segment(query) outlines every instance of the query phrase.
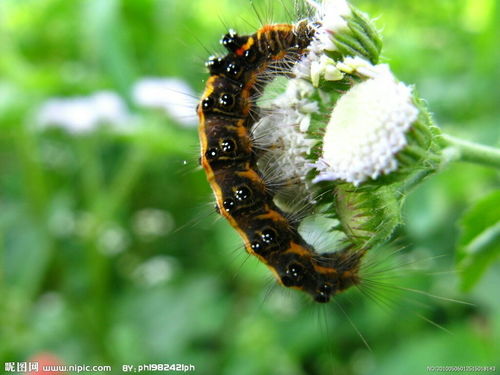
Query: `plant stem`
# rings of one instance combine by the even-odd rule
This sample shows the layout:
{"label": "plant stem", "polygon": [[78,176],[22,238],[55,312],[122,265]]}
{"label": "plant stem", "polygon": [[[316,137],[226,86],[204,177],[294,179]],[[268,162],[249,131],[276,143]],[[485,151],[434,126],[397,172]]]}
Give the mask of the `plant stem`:
{"label": "plant stem", "polygon": [[451,157],[451,161],[460,161],[478,164],[493,167],[500,168],[500,149],[475,143],[457,138],[446,134],[442,134],[441,143],[446,149],[449,149]]}

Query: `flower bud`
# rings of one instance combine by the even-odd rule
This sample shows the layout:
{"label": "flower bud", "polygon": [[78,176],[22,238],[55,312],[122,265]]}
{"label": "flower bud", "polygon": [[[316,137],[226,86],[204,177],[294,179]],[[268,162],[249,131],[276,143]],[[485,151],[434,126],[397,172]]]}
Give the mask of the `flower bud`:
{"label": "flower bud", "polygon": [[309,3],[316,8],[320,21],[322,25],[319,31],[318,38],[321,42],[323,50],[327,51],[330,56],[336,59],[348,56],[360,56],[375,64],[378,60],[382,44],[380,37],[376,29],[367,16],[360,11],[350,5],[344,0],[323,0],[321,5],[311,1]]}

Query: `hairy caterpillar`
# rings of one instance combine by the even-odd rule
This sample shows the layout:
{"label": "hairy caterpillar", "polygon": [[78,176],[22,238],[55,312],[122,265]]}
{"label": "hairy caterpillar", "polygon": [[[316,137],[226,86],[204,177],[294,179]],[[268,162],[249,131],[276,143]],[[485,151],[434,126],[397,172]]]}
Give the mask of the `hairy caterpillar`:
{"label": "hairy caterpillar", "polygon": [[241,36],[231,31],[222,38],[221,42],[229,52],[224,58],[210,58],[207,64],[210,75],[197,110],[199,118],[199,135],[201,147],[201,162],[215,196],[218,210],[238,232],[243,239],[247,252],[255,256],[271,270],[282,285],[307,292],[316,301],[321,303],[328,302],[331,296],[359,282],[358,271],[363,252],[350,252],[346,250],[334,253],[318,254],[299,234],[297,224],[289,221],[284,212],[273,202],[274,192],[266,185],[264,177],[257,167],[258,154],[250,132],[258,117],[256,103],[270,77],[288,72],[281,67],[293,65],[299,58],[307,53],[307,48],[315,35],[315,25],[305,20],[294,24],[265,25],[254,34]]}

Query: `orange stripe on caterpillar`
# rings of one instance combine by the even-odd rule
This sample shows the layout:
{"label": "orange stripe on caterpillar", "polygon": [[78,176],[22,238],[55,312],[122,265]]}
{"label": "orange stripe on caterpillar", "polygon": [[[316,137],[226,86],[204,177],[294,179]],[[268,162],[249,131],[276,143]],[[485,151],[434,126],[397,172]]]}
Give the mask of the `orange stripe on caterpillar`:
{"label": "orange stripe on caterpillar", "polygon": [[274,204],[272,190],[267,188],[257,166],[257,157],[249,131],[257,119],[249,114],[257,111],[255,102],[266,84],[273,76],[281,73],[277,65],[282,61],[289,65],[307,52],[307,47],[314,36],[315,27],[304,20],[295,25],[283,24],[264,26],[252,35],[242,37],[231,31],[222,38],[221,43],[230,51],[224,58],[212,58],[207,64],[211,76],[208,80],[198,108],[201,151],[201,162],[215,196],[219,211],[238,232],[244,241],[246,250],[268,266],[282,285],[304,291],[312,296],[318,302],[327,302],[332,295],[358,282],[357,273],[362,253],[347,253],[318,254],[302,239],[295,226],[288,221],[285,214]]}

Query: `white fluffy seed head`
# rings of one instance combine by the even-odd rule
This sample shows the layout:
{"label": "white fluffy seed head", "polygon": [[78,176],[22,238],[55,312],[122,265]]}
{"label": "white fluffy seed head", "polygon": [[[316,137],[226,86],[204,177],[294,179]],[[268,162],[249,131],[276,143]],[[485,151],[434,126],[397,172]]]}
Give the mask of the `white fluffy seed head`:
{"label": "white fluffy seed head", "polygon": [[407,142],[405,134],[418,117],[418,110],[413,103],[411,88],[396,80],[387,67],[380,65],[379,74],[354,86],[339,99],[332,113],[324,135],[322,156],[314,166],[320,173],[313,182],[328,180],[342,180],[358,185],[368,179],[374,179],[383,174],[387,174],[397,169],[398,165],[396,154],[406,146]]}

